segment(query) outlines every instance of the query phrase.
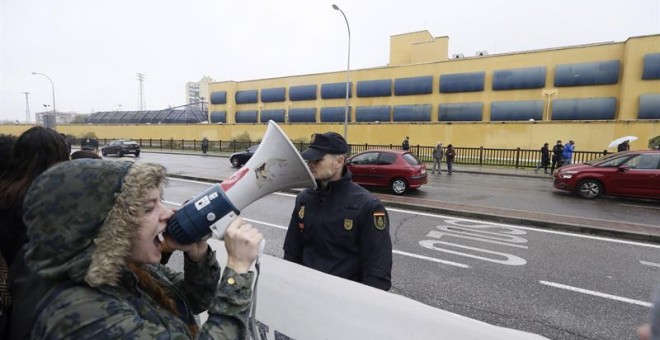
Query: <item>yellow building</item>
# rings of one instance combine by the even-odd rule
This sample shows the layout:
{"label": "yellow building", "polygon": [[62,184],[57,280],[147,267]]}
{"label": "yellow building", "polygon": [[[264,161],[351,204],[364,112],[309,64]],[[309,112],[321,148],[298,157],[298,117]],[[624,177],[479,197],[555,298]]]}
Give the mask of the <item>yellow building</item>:
{"label": "yellow building", "polygon": [[[633,37],[624,42],[606,43],[493,55],[482,53],[467,58],[461,55],[448,56],[449,37],[433,37],[426,31],[391,36],[390,41],[390,61],[387,66],[350,71],[348,133],[349,143],[398,144],[408,134],[413,144],[432,145],[438,140],[466,147],[536,148],[544,142],[573,139],[581,150],[603,150],[611,140],[624,135],[637,135],[644,142],[660,133],[660,35]],[[292,127],[286,131],[295,139],[303,139],[313,132],[332,130],[342,133],[346,101],[346,70],[330,73],[314,74],[236,82],[228,81],[209,84],[210,122],[240,126],[265,123],[270,119]],[[646,143],[638,143],[634,147],[643,148]],[[245,126],[240,132],[254,130]]]}

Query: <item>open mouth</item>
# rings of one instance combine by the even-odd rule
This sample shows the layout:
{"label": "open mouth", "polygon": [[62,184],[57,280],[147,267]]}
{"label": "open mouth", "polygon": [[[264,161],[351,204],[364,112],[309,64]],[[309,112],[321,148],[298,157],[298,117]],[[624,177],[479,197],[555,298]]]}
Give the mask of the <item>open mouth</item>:
{"label": "open mouth", "polygon": [[164,235],[163,235],[165,231],[164,229],[163,231],[159,232],[155,238],[154,237],[154,242],[157,246],[161,246],[165,240]]}

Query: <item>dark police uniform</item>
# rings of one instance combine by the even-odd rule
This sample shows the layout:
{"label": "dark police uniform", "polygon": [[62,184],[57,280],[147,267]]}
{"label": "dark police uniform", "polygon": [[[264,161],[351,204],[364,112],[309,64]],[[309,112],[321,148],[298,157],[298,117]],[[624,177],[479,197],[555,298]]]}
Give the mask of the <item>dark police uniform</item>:
{"label": "dark police uniform", "polygon": [[340,180],[329,183],[327,189],[305,190],[297,196],[296,203],[284,242],[285,259],[326,273],[362,283],[384,290],[389,290],[391,286],[392,246],[389,228],[389,221],[387,212],[379,200],[368,191],[351,181],[351,172],[345,166]]}

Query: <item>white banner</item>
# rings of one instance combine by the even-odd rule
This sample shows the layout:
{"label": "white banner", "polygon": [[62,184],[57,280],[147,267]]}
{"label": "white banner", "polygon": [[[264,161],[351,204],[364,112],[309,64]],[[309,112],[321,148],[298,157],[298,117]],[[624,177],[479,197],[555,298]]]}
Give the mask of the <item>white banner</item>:
{"label": "white banner", "polygon": [[[272,256],[263,255],[261,259],[261,275],[258,282],[256,319],[260,322],[260,331],[266,333],[266,339],[273,340],[295,339],[302,340],[327,339],[468,339],[489,340],[547,339],[538,335],[492,325],[432,307],[408,298],[319,272]],[[223,268],[226,263],[226,251],[222,242],[215,240],[209,240],[211,247],[217,251],[218,260]]]}

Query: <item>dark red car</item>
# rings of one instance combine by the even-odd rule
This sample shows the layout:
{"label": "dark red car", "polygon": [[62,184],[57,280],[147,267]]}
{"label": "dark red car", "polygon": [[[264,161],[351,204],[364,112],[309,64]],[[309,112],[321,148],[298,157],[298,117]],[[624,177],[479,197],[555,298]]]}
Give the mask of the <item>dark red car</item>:
{"label": "dark red car", "polygon": [[427,183],[427,177],[426,166],[414,155],[408,151],[394,150],[369,150],[357,154],[349,158],[347,166],[352,173],[352,178],[354,182],[364,186],[386,187],[390,188],[393,193],[400,195],[404,194],[409,189],[415,189]]}
{"label": "dark red car", "polygon": [[608,195],[652,199],[660,199],[660,150],[638,150],[611,154],[588,162],[563,166],[556,171],[553,184],[555,188],[575,193],[582,197],[590,199],[596,198],[602,195]]}

